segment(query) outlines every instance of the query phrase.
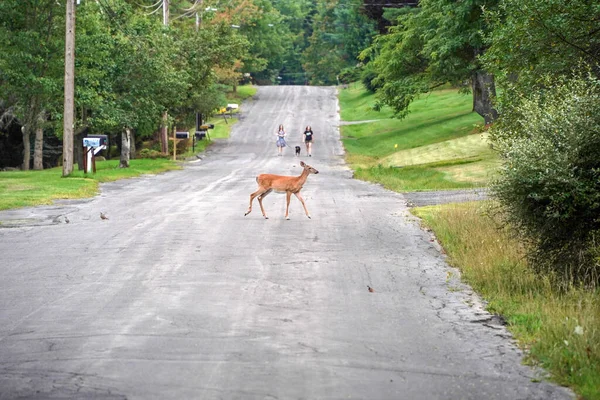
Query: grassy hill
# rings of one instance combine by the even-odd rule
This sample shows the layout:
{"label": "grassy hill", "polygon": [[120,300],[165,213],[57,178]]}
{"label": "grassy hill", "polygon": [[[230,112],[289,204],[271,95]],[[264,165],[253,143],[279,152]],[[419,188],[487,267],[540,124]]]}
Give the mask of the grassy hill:
{"label": "grassy hill", "polygon": [[496,156],[489,146],[486,134],[482,134],[483,119],[472,111],[472,96],[458,93],[456,89],[442,89],[421,97],[410,106],[410,114],[402,120],[393,118],[393,113],[389,108],[378,112],[371,109],[375,101],[374,95],[369,93],[359,84],[354,84],[346,89],[341,89],[339,95],[342,121],[353,123],[347,125],[342,123],[341,131],[342,139],[347,152],[347,162],[355,169],[357,178],[380,183],[392,190],[405,191],[465,188],[485,186],[497,164]]}

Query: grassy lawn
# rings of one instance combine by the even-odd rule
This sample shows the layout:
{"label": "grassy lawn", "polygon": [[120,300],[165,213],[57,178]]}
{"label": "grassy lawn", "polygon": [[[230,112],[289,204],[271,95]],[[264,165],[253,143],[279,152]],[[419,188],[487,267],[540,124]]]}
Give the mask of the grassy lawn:
{"label": "grassy lawn", "polygon": [[96,163],[97,169],[97,174],[86,174],[82,171],[75,170],[69,177],[62,178],[62,167],[53,168],[41,171],[22,171],[0,172],[0,210],[30,206],[47,205],[58,199],[74,199],[92,197],[98,193],[98,186],[100,182],[106,182],[138,176],[144,174],[153,174],[181,168],[175,163],[165,159],[139,159],[130,161],[130,168],[118,168],[119,160],[109,160]]}
{"label": "grassy lawn", "polygon": [[488,146],[486,136],[479,132],[484,120],[472,110],[472,97],[451,89],[443,89],[421,97],[410,106],[411,113],[402,120],[392,118],[393,113],[387,108],[378,113],[369,108],[375,103],[374,95],[368,93],[359,84],[354,84],[340,91],[341,118],[346,121],[373,121],[357,124],[341,126],[341,135],[347,154],[346,160],[356,172],[356,178],[380,183],[393,190],[406,191],[445,189],[455,189],[485,186],[497,164],[496,156]]}
{"label": "grassy lawn", "polygon": [[460,269],[462,278],[487,300],[489,311],[503,316],[521,347],[527,350],[527,364],[541,366],[550,372],[554,381],[573,388],[584,399],[600,399],[600,290],[586,290],[579,288],[564,290],[557,289],[550,279],[535,274],[526,264],[522,247],[489,216],[494,214],[486,212],[491,205],[487,202],[416,208],[412,210],[433,230],[448,253],[450,264]]}

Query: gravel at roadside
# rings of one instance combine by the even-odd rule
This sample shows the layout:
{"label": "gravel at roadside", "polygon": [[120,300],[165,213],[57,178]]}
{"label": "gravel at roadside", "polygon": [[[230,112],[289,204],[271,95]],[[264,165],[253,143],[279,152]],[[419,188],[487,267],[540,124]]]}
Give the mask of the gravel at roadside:
{"label": "gravel at roadside", "polygon": [[485,200],[489,198],[488,190],[484,188],[477,188],[479,189],[457,190],[433,191],[413,192],[403,193],[409,207],[414,207],[434,205],[463,202]]}

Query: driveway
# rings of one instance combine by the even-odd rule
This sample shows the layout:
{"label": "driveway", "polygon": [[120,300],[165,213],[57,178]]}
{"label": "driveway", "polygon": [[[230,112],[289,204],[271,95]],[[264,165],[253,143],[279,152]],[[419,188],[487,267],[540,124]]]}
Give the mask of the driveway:
{"label": "driveway", "polygon": [[[480,300],[447,264],[431,234],[422,230],[408,211],[406,197],[354,179],[343,159],[335,88],[318,87],[261,87],[254,99],[242,105],[242,121],[235,125],[230,139],[217,142],[198,162],[186,163],[183,170],[102,185],[101,195],[89,200],[0,213],[0,339],[0,398],[195,399],[573,399],[569,390],[538,380],[540,373],[520,364],[522,357],[501,322],[484,311]],[[308,178],[302,193],[313,219],[307,219],[298,200],[292,197],[290,220],[284,220],[285,196],[272,194],[263,201],[270,220],[263,219],[257,203],[252,213],[244,217],[257,173],[299,174],[301,159],[320,171]],[[279,158],[274,142],[278,124],[286,126],[288,145],[300,145],[304,126],[311,124],[316,135],[313,156],[296,158],[291,147]]]}

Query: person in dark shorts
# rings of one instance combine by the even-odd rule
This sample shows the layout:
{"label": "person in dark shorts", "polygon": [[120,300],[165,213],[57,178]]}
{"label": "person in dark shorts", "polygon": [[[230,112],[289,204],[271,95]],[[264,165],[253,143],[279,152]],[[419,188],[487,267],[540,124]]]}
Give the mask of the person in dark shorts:
{"label": "person in dark shorts", "polygon": [[280,124],[278,130],[277,135],[277,139],[276,143],[278,150],[278,155],[282,157],[283,148],[287,146],[285,139],[285,132],[284,128],[282,124]]}
{"label": "person in dark shorts", "polygon": [[304,140],[306,147],[307,155],[312,158],[312,144],[314,140],[313,133],[311,126],[306,126],[305,130],[303,134],[304,136]]}

